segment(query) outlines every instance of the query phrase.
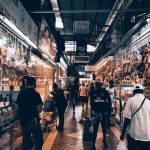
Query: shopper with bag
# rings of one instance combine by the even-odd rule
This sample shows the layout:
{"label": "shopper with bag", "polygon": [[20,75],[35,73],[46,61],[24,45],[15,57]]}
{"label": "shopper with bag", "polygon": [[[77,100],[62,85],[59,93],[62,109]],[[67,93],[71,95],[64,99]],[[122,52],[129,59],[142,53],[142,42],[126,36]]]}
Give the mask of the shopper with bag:
{"label": "shopper with bag", "polygon": [[[126,130],[127,130],[127,134],[128,150],[150,150],[150,100],[145,97],[144,98],[143,92],[144,94],[144,87],[140,84],[136,84],[133,89],[134,96],[129,99],[125,107],[124,114],[124,122],[120,138],[120,140],[124,141]],[[128,128],[128,130],[126,129]]]}
{"label": "shopper with bag", "polygon": [[107,147],[106,137],[107,125],[108,117],[111,110],[111,99],[109,93],[105,88],[106,87],[103,87],[102,83],[98,82],[96,82],[95,87],[94,93],[93,96],[94,103],[93,105],[93,109],[95,114],[95,118],[97,118],[92,120],[95,120],[93,124],[93,132],[92,145],[91,150],[96,150],[95,144],[96,142],[97,134],[99,126],[100,121],[101,123],[103,135],[103,141],[104,147]]}

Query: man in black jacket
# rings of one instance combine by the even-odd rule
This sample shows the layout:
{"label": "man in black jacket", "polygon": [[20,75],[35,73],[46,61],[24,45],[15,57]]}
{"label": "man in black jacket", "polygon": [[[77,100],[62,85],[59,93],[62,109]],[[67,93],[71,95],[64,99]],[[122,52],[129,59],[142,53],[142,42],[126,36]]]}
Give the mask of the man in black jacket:
{"label": "man in black jacket", "polygon": [[22,146],[22,150],[30,150],[31,133],[33,134],[35,141],[35,150],[42,150],[43,139],[43,135],[40,124],[39,114],[42,110],[42,104],[43,104],[41,99],[40,94],[35,91],[36,82],[35,78],[31,77],[27,78],[27,87],[19,93],[18,97],[17,98],[18,111],[18,115],[20,119],[22,130],[23,142]]}
{"label": "man in black jacket", "polygon": [[63,90],[59,88],[58,87],[56,83],[54,83],[53,86],[53,92],[52,93],[54,97],[54,101],[55,101],[58,112],[59,119],[59,123],[58,128],[57,126],[58,131],[63,131],[64,129],[64,115],[67,104],[64,94],[64,90]]}
{"label": "man in black jacket", "polygon": [[91,150],[96,150],[95,144],[97,136],[98,129],[99,127],[99,123],[101,122],[102,129],[103,135],[103,141],[104,147],[107,147],[106,136],[107,127],[108,115],[110,113],[111,109],[111,99],[108,91],[103,87],[102,83],[98,82],[97,81],[95,85],[96,87],[93,94],[93,100],[94,102],[93,109],[96,117],[94,118],[98,118],[94,121],[93,126],[93,132],[92,145]]}

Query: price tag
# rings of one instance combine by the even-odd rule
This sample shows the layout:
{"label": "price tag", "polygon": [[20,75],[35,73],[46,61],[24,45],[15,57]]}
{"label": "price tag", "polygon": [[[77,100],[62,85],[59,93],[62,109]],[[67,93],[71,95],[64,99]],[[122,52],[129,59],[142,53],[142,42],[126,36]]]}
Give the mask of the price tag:
{"label": "price tag", "polygon": [[14,91],[20,91],[20,86],[14,86]]}
{"label": "price tag", "polygon": [[3,91],[10,91],[10,87],[8,86],[3,86]]}

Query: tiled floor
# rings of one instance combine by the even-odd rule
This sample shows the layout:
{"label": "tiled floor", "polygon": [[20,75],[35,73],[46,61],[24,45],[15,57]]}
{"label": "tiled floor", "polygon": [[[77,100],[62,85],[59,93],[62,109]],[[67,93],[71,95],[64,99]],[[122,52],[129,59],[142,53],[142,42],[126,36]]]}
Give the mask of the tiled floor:
{"label": "tiled floor", "polygon": [[[79,120],[81,119],[81,115],[83,117],[87,117],[89,116],[88,112],[88,108],[86,111],[82,111],[82,110],[81,106],[77,106],[75,116],[72,112],[72,110],[70,107],[66,113],[65,120],[65,125],[64,132],[60,133],[57,134],[56,138],[52,147],[51,150],[90,150],[91,144],[90,142],[82,140],[82,134],[83,128],[82,124],[79,124]],[[117,135],[113,133],[116,133],[114,132],[118,131],[114,126],[113,128],[108,130],[107,136],[108,146],[107,150],[116,150],[116,146],[118,143]],[[99,131],[96,144],[97,150],[102,150],[107,149],[103,147],[102,141],[102,137],[101,128],[99,128]]]}
{"label": "tiled floor", "polygon": [[[82,137],[83,125],[79,123],[80,119],[84,117],[89,117],[89,109],[87,109],[83,111],[80,105],[76,107],[76,112],[77,113],[73,114],[71,106],[69,105],[65,115],[65,123],[64,132],[57,132],[56,128],[52,128],[52,130],[49,134],[49,132],[44,132],[44,141],[43,150],[90,150],[91,144],[91,142],[85,141],[82,140]],[[18,123],[16,123],[14,128],[13,129],[13,138],[9,133],[11,132],[6,132],[5,136],[2,136],[4,137],[0,139],[0,147],[2,146],[2,149],[0,148],[0,150],[21,150],[21,143],[22,141],[20,128],[18,128]],[[107,137],[108,146],[107,150],[116,150],[116,147],[118,143],[118,139],[120,134],[119,130],[115,127],[113,127],[108,130]],[[102,137],[101,128],[99,128],[99,131],[96,144],[97,150],[105,150],[102,143]],[[12,142],[10,141],[12,137]]]}

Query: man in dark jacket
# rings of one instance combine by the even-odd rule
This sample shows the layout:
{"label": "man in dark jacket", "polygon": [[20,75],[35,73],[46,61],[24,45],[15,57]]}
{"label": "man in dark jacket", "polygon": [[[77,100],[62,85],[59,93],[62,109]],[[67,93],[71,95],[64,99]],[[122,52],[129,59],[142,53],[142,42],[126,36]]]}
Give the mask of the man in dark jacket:
{"label": "man in dark jacket", "polygon": [[96,119],[93,124],[93,132],[92,145],[91,150],[96,150],[95,145],[96,140],[97,136],[98,129],[99,127],[99,123],[101,122],[102,129],[103,135],[103,143],[105,147],[107,147],[106,136],[107,127],[108,115],[110,113],[111,109],[111,99],[108,91],[103,87],[102,83],[98,82],[95,85],[96,87],[94,91],[93,97],[94,103],[93,107],[94,111],[96,117],[95,117]]}
{"label": "man in dark jacket", "polygon": [[27,78],[27,87],[19,93],[18,97],[17,98],[18,111],[18,115],[20,119],[22,130],[23,142],[22,146],[22,150],[30,150],[31,133],[33,134],[35,141],[35,150],[42,150],[43,139],[43,135],[40,124],[39,114],[42,110],[42,104],[43,104],[41,99],[40,94],[35,91],[36,82],[35,78],[31,77]]}
{"label": "man in dark jacket", "polygon": [[54,101],[55,101],[58,112],[59,119],[59,123],[58,128],[57,126],[58,131],[63,131],[64,127],[64,115],[67,104],[64,94],[64,90],[63,90],[59,88],[58,87],[56,83],[54,83],[53,86],[53,93],[52,93],[54,97]]}

